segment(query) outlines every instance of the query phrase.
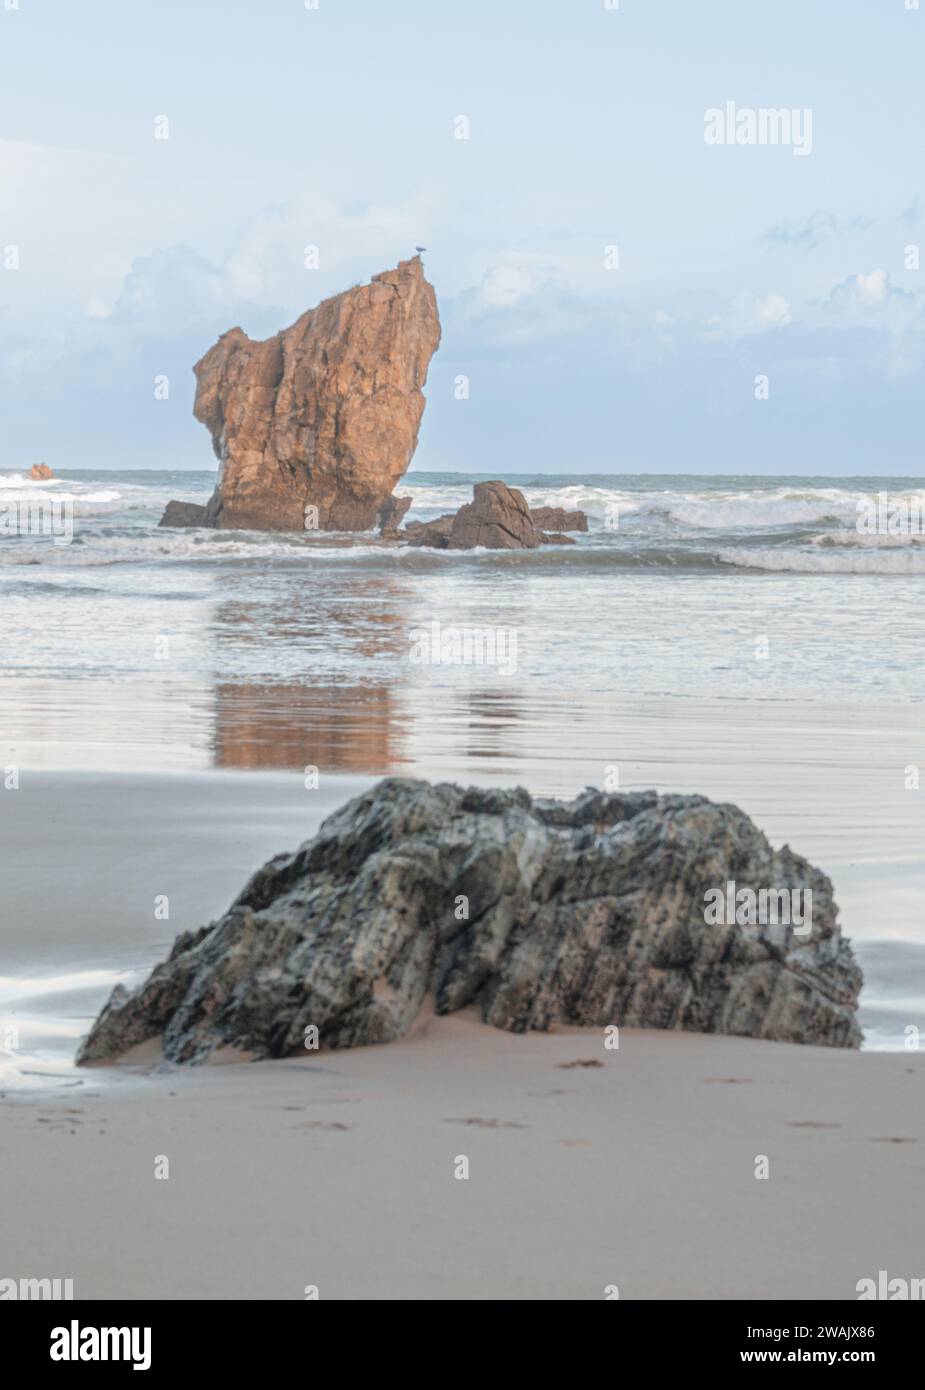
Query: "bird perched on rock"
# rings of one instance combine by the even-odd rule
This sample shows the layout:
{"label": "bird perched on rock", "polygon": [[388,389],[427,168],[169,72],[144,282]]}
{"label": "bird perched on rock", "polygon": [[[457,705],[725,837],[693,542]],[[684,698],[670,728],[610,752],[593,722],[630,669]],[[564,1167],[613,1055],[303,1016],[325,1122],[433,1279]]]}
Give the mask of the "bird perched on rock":
{"label": "bird perched on rock", "polygon": [[415,251],[420,254],[420,253],[425,252],[427,248],[420,246],[416,246]]}

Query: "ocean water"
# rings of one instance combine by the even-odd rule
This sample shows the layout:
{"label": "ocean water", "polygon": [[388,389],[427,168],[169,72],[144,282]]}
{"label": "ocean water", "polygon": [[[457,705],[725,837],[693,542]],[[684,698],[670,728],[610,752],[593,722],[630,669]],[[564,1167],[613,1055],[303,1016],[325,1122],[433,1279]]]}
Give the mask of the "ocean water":
{"label": "ocean water", "polygon": [[[776,843],[788,841],[833,876],[844,927],[857,943],[868,977],[863,1018],[868,1046],[902,1046],[906,1027],[925,1027],[925,931],[921,911],[925,872],[925,665],[922,661],[925,543],[916,523],[925,500],[925,480],[910,478],[632,476],[503,474],[534,505],[581,507],[591,522],[576,544],[523,552],[434,552],[382,544],[376,537],[161,530],[156,525],[169,498],[206,501],[215,472],[63,471],[53,483],[36,484],[11,471],[0,475],[0,763],[25,769],[154,772],[229,769],[373,775],[389,773],[524,785],[537,794],[571,795],[587,784],[703,793],[741,805]],[[409,473],[397,491],[414,499],[408,519],[429,519],[467,502],[480,475]],[[54,498],[57,534],[11,534],[11,521]],[[912,525],[869,531],[857,526],[883,495],[886,517],[904,502]]]}
{"label": "ocean water", "polygon": [[[919,622],[925,573],[925,535],[859,532],[859,504],[884,495],[925,508],[925,483],[913,479],[741,478],[505,474],[503,479],[522,488],[530,504],[583,508],[592,528],[577,544],[516,553],[421,551],[381,545],[375,537],[159,530],[156,524],[169,497],[203,502],[213,489],[214,473],[125,471],[65,473],[52,483],[28,484],[20,474],[0,474],[0,519],[47,500],[72,517],[73,535],[0,535],[0,585],[4,625],[20,639],[5,645],[6,675],[127,679],[147,673],[310,687],[341,680],[360,685],[408,679],[409,630],[430,622],[516,627],[518,680],[636,695],[920,701],[925,693]],[[469,500],[473,475],[411,473],[397,491],[414,499],[408,519],[430,519]],[[161,669],[152,666],[151,642],[166,634],[172,648]],[[419,667],[415,678],[442,680],[445,670]]]}

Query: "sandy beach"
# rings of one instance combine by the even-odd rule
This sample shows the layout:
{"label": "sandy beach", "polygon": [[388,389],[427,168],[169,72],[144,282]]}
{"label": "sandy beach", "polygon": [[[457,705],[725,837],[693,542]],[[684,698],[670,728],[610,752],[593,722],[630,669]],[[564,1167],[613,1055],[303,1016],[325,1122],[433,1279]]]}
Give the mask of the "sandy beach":
{"label": "sandy beach", "polygon": [[[324,1299],[600,1299],[614,1283],[623,1299],[854,1299],[857,1281],[885,1269],[908,1278],[921,1266],[921,1237],[915,1213],[920,1175],[925,1073],[921,1056],[862,1054],[741,1039],[657,1032],[625,1033],[618,1052],[604,1052],[601,1036],[581,1029],[514,1037],[458,1016],[425,1022],[405,1042],[281,1062],[158,1071],[155,1062],[87,1074],[80,1089],[5,1106],[1,1148],[4,1173],[16,1173],[16,1200],[4,1211],[3,1272],[74,1278],[77,1298],[302,1298],[312,1284]],[[754,1177],[759,1154],[769,1159],[768,1180]],[[469,1158],[469,1179],[454,1177],[460,1155]],[[169,1180],[154,1177],[159,1157],[169,1159]]]}

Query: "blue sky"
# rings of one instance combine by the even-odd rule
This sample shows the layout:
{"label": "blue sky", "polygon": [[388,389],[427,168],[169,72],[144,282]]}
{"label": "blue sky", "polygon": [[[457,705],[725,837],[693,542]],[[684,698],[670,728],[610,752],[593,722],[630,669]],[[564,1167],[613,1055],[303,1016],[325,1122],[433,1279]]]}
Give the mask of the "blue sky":
{"label": "blue sky", "polygon": [[[923,172],[925,13],[901,0],[702,0],[491,0],[318,0],[105,0],[0,0],[0,465],[212,467],[209,436],[192,418],[193,362],[234,323],[265,337],[326,296],[393,264],[420,242],[440,301],[445,340],[432,366],[416,468],[472,470],[920,473],[925,362],[925,271],[907,268],[909,246],[925,245],[925,176]],[[732,101],[739,107],[811,110],[812,153],[802,158],[788,146],[707,146],[704,112]],[[169,377],[169,400],[155,400],[154,377]],[[319,269],[305,269],[304,246],[319,247]],[[169,139],[154,139],[156,117],[169,118]],[[455,139],[457,116],[469,118],[469,140]],[[755,377],[768,377],[768,399],[755,400]],[[605,268],[606,248],[617,246],[620,267]],[[454,382],[469,377],[469,399],[457,399]],[[18,269],[5,269],[6,248],[16,247]]]}

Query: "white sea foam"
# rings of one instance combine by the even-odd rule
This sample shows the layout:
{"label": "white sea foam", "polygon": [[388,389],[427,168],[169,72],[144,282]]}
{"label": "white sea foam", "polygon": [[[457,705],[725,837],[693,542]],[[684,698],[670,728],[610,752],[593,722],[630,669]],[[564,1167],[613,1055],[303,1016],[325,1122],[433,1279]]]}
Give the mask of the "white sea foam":
{"label": "white sea foam", "polygon": [[[84,490],[72,480],[57,479],[43,480],[33,480],[20,474],[0,475],[0,499],[5,506],[12,502],[37,500],[47,497],[52,488],[55,504],[71,503],[79,510],[88,509],[94,504],[104,504],[120,501],[123,495],[120,491],[112,488],[91,488]],[[66,482],[68,488],[62,491]]]}
{"label": "white sea foam", "polygon": [[898,549],[858,549],[840,548],[808,550],[784,547],[721,549],[718,553],[719,560],[739,568],[749,568],[782,573],[832,575],[842,574],[873,575],[925,575],[925,547]]}
{"label": "white sea foam", "polygon": [[31,479],[26,475],[16,473],[9,475],[0,474],[0,489],[7,488],[15,488],[46,489],[52,487],[60,486],[63,480],[57,478],[40,480],[36,479]]}
{"label": "white sea foam", "polygon": [[850,529],[825,532],[811,538],[811,543],[822,548],[838,547],[843,548],[872,549],[899,549],[925,545],[925,533],[894,534],[875,532],[868,533]]}
{"label": "white sea foam", "polygon": [[830,518],[841,524],[855,524],[859,494],[846,494],[837,490],[824,490],[811,495],[782,495],[778,493],[744,493],[729,497],[711,495],[673,500],[668,509],[670,517],[683,526],[714,530],[733,530],[815,524]]}
{"label": "white sea foam", "polygon": [[[924,557],[918,537],[865,534],[857,529],[860,500],[876,501],[876,480],[807,481],[778,480],[751,486],[747,481],[660,477],[587,477],[517,482],[529,505],[581,509],[588,515],[592,534],[564,553],[534,557],[540,568],[561,562],[572,570],[584,564],[600,567],[745,567],[798,574],[918,574]],[[202,501],[212,488],[211,476],[166,474],[134,478],[129,469],[114,475],[33,482],[20,472],[0,476],[0,504],[52,497],[59,503],[74,504],[75,545],[54,547],[27,537],[0,544],[0,566],[36,564],[82,568],[126,564],[288,563],[348,564],[378,558],[408,567],[448,560],[465,564],[467,556],[483,562],[483,554],[380,548],[370,535],[342,545],[336,538],[258,533],[159,530],[157,523],[170,496]],[[415,499],[408,519],[426,519],[455,509],[472,499],[472,481],[434,478],[426,482],[407,475],[396,493]],[[891,504],[923,497],[906,479],[889,490]],[[788,527],[794,531],[790,545],[764,546],[762,532],[786,535]],[[510,556],[497,555],[497,564],[510,563]]]}
{"label": "white sea foam", "polygon": [[[591,522],[601,524],[616,514],[622,519],[632,517],[637,524],[647,521],[669,523],[693,530],[741,530],[811,525],[830,520],[840,525],[856,525],[859,500],[871,496],[870,491],[840,488],[692,489],[681,491],[671,487],[632,490],[579,482],[574,484],[518,485],[530,507],[543,506],[585,510]],[[410,515],[454,510],[472,499],[471,484],[422,485],[407,477],[395,493],[415,499]]]}
{"label": "white sea foam", "polygon": [[347,560],[371,556],[398,556],[409,552],[372,544],[335,544],[330,539],[320,540],[293,536],[285,538],[253,540],[249,534],[207,531],[175,533],[154,530],[136,535],[82,537],[78,532],[76,543],[54,548],[40,542],[0,546],[0,565],[22,566],[46,563],[80,568],[132,563],[141,564],[167,561],[188,562],[248,561],[280,559],[299,562]]}
{"label": "white sea foam", "polygon": [[[582,509],[591,517],[602,519],[615,508],[628,512],[636,509],[641,504],[639,495],[620,490],[586,484],[538,486],[511,484],[518,487],[530,507],[557,507],[569,510]],[[413,505],[408,517],[421,513],[452,512],[472,500],[472,484],[430,485],[416,485],[413,478],[407,478],[394,490],[397,497],[413,497]]]}

